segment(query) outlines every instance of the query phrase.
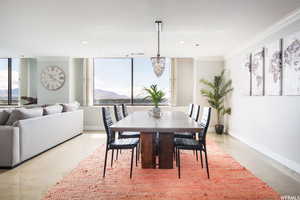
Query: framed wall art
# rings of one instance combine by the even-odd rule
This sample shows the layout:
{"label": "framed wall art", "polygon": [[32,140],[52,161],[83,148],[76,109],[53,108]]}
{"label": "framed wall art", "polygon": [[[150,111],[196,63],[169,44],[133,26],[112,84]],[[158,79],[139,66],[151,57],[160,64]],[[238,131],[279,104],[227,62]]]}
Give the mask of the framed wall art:
{"label": "framed wall art", "polygon": [[264,56],[265,54],[265,94],[268,95],[273,96],[277,96],[282,95],[282,39],[281,39],[274,42],[267,44],[265,47]]}
{"label": "framed wall art", "polygon": [[252,53],[251,60],[251,95],[254,96],[263,96],[264,94],[264,48],[260,48]]}
{"label": "framed wall art", "polygon": [[300,32],[296,33],[288,36],[284,38],[283,43],[283,94],[286,95],[300,95]]}

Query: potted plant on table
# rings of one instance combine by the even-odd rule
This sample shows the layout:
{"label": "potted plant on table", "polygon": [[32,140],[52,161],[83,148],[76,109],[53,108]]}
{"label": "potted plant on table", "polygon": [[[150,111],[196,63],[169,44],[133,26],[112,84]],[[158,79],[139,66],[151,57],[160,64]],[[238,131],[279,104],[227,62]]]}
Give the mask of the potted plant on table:
{"label": "potted plant on table", "polygon": [[145,100],[149,100],[154,104],[154,108],[152,109],[153,115],[153,117],[159,118],[161,114],[160,108],[159,107],[159,103],[165,101],[165,93],[161,90],[159,90],[156,84],[154,84],[149,87],[151,88],[144,88],[144,89],[148,94],[149,95],[145,97]]}
{"label": "potted plant on table", "polygon": [[224,129],[224,124],[222,124],[222,118],[227,114],[231,115],[231,109],[230,107],[226,108],[224,105],[224,100],[227,94],[231,92],[234,89],[230,86],[232,85],[232,80],[226,80],[224,76],[225,70],[223,70],[220,75],[216,76],[214,76],[214,80],[211,82],[201,78],[200,82],[207,86],[207,88],[202,88],[201,90],[201,94],[206,97],[210,106],[216,110],[217,114],[217,124],[215,125],[215,129],[216,133],[221,134],[223,133]]}

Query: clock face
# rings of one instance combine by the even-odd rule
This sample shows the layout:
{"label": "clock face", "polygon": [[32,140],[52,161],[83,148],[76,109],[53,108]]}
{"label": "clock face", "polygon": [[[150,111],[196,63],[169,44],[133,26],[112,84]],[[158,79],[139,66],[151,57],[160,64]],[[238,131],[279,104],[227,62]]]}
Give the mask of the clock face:
{"label": "clock face", "polygon": [[63,70],[60,67],[56,66],[49,66],[44,69],[41,74],[41,82],[44,87],[49,90],[53,90],[52,91],[60,89],[64,84],[65,80],[65,74]]}

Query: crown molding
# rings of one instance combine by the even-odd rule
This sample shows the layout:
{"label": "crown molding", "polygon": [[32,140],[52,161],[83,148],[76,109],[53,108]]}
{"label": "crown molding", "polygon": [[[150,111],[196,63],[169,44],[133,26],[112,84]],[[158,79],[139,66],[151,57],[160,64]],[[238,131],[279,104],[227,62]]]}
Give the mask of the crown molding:
{"label": "crown molding", "polygon": [[260,42],[279,31],[287,26],[300,19],[300,8],[297,9],[290,13],[280,20],[267,28],[265,31],[259,33],[251,40],[244,45],[243,45],[240,47],[235,49],[235,50],[224,56],[225,60],[229,59],[238,54],[250,48],[256,44]]}

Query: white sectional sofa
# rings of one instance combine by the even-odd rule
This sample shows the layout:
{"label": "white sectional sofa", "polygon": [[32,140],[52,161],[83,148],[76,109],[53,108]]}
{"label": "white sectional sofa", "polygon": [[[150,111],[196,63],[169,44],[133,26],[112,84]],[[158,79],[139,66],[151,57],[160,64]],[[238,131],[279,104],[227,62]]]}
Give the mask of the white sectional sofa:
{"label": "white sectional sofa", "polygon": [[23,162],[55,146],[80,134],[83,132],[83,110],[77,109],[75,110],[62,112],[24,119],[18,120],[13,126],[3,125],[0,126],[0,168],[11,168],[18,165]]}

